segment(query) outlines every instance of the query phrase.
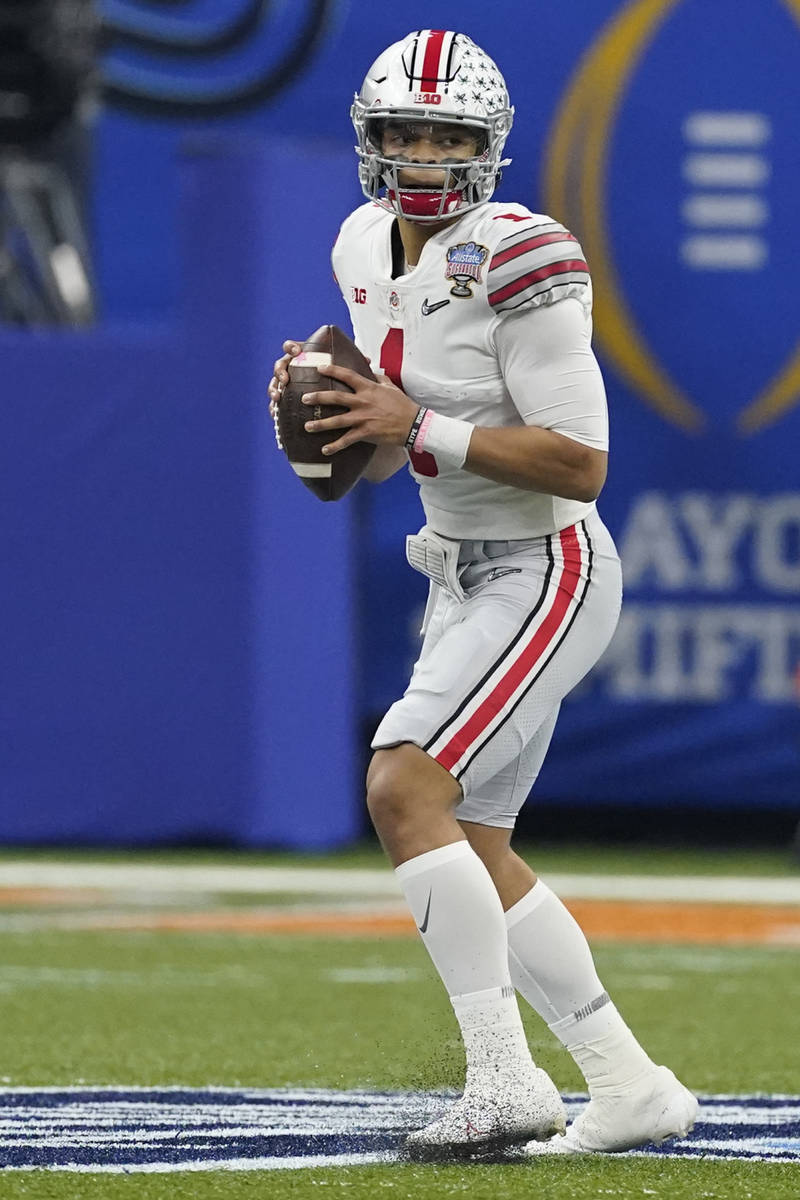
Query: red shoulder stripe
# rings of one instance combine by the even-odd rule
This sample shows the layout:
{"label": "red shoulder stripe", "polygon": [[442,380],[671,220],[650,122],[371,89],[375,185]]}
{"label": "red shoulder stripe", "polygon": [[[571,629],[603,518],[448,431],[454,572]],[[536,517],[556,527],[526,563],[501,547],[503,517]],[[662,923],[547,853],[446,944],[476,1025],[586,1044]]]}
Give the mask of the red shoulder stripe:
{"label": "red shoulder stripe", "polygon": [[496,305],[537,283],[541,282],[555,275],[566,274],[573,272],[583,272],[588,274],[588,266],[585,261],[579,259],[575,260],[564,260],[544,267],[520,277],[494,292],[488,295],[489,304]]}
{"label": "red shoulder stripe", "polygon": [[529,238],[495,254],[490,263],[490,271],[515,258],[522,254],[548,244],[564,241],[578,242],[572,234],[560,232],[552,233]]}

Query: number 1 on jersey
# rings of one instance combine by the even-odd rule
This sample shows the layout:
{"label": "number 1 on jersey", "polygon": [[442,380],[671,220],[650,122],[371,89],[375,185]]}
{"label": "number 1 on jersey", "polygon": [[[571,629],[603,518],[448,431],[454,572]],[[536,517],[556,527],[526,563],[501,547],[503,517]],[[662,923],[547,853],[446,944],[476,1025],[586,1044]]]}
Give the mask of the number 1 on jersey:
{"label": "number 1 on jersey", "polygon": [[[386,337],[381,348],[380,359],[380,367],[396,386],[402,389],[402,362],[404,350],[404,334],[402,329],[394,327],[389,329]],[[438,469],[434,456],[430,453],[424,451],[420,453],[412,450],[409,454],[412,468],[416,474],[428,477],[434,477],[438,475]]]}

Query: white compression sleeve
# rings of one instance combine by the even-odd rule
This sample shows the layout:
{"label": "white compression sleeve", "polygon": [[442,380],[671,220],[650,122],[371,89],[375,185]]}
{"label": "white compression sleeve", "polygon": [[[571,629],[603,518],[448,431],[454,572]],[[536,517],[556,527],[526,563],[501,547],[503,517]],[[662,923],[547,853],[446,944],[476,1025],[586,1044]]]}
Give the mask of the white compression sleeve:
{"label": "white compression sleeve", "polygon": [[[594,1014],[600,1014],[608,999],[595,968],[590,949],[584,935],[572,916],[559,898],[539,879],[532,889],[506,913],[512,979],[521,993],[550,1026],[569,1021],[585,1009],[594,1006]],[[587,1012],[582,1019],[584,1023],[593,1015]]]}
{"label": "white compression sleeve", "polygon": [[505,919],[499,897],[485,866],[466,841],[459,841],[415,857],[396,868],[396,874],[427,949],[451,997],[510,985]]}
{"label": "white compression sleeve", "polygon": [[583,1073],[590,1087],[627,1081],[650,1069],[653,1064],[639,1044],[610,999],[597,974],[591,952],[583,932],[561,900],[539,879],[530,891],[505,913],[508,930],[510,971],[515,986],[570,1052]]}
{"label": "white compression sleeve", "polygon": [[502,316],[493,334],[504,381],[516,408],[525,423],[548,429],[603,451],[608,448],[608,419],[605,389],[600,369],[591,346],[591,321],[578,299],[569,298],[553,304],[535,308],[525,307]]}

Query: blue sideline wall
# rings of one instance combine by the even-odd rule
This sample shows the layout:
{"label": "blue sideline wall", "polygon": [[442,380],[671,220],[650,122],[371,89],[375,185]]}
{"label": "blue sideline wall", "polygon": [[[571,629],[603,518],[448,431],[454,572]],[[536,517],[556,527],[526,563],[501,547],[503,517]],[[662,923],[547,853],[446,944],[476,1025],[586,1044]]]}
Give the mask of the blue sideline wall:
{"label": "blue sideline wall", "polygon": [[[107,324],[88,334],[0,333],[3,379],[0,437],[4,585],[2,595],[2,759],[0,763],[0,838],[5,842],[174,843],[189,841],[321,847],[350,840],[360,827],[355,747],[354,555],[350,502],[326,507],[302,489],[275,446],[263,396],[274,328],[325,319],[335,301],[332,281],[322,280],[314,307],[293,271],[294,249],[278,236],[284,204],[264,146],[195,140],[179,161],[182,282],[172,320],[159,324]],[[307,252],[323,253],[327,236],[306,204]],[[300,182],[309,166],[288,147],[273,147]],[[336,153],[319,159],[334,180],[342,175]],[[294,207],[298,217],[311,188],[306,185]]]}

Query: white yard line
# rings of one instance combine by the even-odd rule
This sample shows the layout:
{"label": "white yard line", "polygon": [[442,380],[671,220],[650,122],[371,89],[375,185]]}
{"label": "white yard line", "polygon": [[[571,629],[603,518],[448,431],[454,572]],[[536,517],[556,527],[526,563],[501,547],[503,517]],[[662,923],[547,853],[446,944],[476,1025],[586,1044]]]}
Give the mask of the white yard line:
{"label": "white yard line", "polygon": [[[401,893],[391,869],[242,866],[203,864],[159,865],[155,864],[39,861],[20,860],[0,863],[0,888],[92,889],[122,893],[158,892],[162,894],[207,893],[265,895],[287,893],[337,897],[397,897]],[[612,900],[768,904],[800,906],[800,877],[777,877],[608,875],[567,873],[545,874],[546,882],[565,899],[597,899]]]}

